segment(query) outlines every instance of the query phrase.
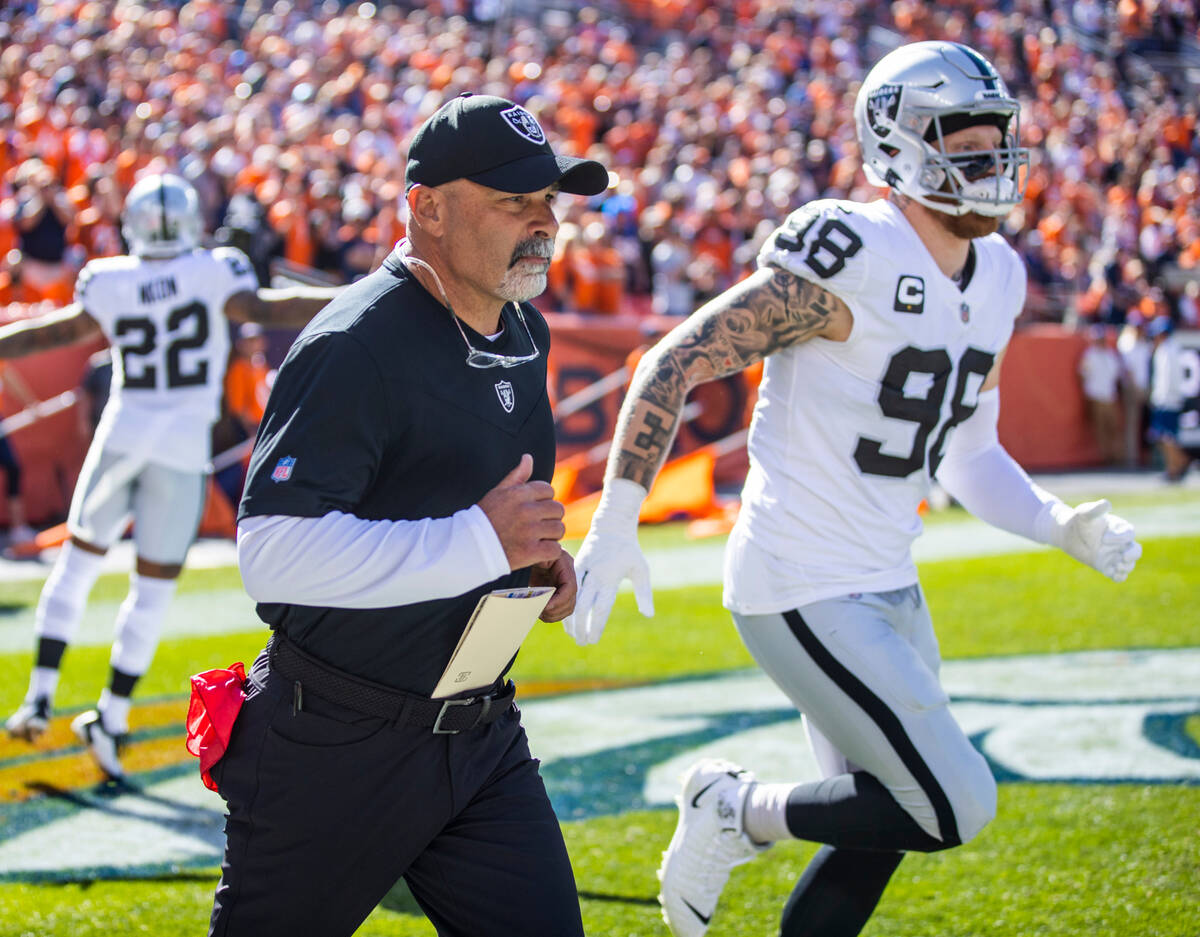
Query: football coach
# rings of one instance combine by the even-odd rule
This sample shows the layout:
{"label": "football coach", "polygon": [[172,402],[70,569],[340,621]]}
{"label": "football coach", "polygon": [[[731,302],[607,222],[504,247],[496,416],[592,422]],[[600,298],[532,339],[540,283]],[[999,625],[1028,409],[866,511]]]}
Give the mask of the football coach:
{"label": "football coach", "polygon": [[559,192],[593,196],[607,187],[607,172],[598,162],[556,155],[534,115],[509,100],[466,94],[448,101],[419,128],[411,143],[406,172],[408,235],[376,270],[341,292],[300,334],[281,368],[264,415],[238,516],[238,559],[245,586],[273,635],[252,668],[228,750],[211,772],[228,807],[225,851],[209,935],[340,937],[352,934],[401,877],[442,937],[576,937],[583,934],[575,882],[559,828],[505,676],[467,697],[430,698],[480,596],[491,590],[529,584],[555,587],[541,619],[559,621],[573,609],[576,587],[572,560],[561,546],[563,509],[550,488],[556,438],[545,384],[549,328],[530,300],[543,291],[558,224],[552,209]]}

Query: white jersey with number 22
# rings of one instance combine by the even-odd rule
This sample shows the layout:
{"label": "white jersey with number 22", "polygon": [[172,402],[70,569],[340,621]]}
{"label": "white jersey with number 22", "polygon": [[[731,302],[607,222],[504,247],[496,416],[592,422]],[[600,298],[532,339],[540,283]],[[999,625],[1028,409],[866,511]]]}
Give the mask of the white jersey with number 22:
{"label": "white jersey with number 22", "polygon": [[1026,275],[1019,257],[998,234],[973,241],[973,268],[964,288],[942,273],[901,211],[887,200],[864,203],[820,199],[798,210],[765,242],[758,265],[779,268],[818,284],[845,301],[854,317],[847,342],[816,338],[768,356],[749,433],[750,470],[743,491],[741,512],[726,551],[725,605],[742,614],[766,614],[841,595],[897,589],[917,581],[910,545],[923,529],[918,510],[955,427],[974,413],[980,386],[1008,341],[1025,297]]}
{"label": "white jersey with number 22", "polygon": [[211,425],[218,416],[229,349],[228,324],[224,314],[225,301],[236,292],[258,288],[251,262],[238,249],[199,249],[161,260],[124,256],[91,260],[79,274],[75,299],[100,326],[113,349],[113,377],[109,400],[97,428],[95,442],[110,451],[140,455],[155,462],[183,471],[202,471],[209,457]]}

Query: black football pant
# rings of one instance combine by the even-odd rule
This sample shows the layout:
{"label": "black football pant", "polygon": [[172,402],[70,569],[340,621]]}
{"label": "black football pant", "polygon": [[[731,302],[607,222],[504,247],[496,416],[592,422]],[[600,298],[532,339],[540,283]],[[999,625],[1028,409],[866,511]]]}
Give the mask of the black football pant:
{"label": "black football pant", "polygon": [[349,937],[402,876],[441,937],[583,937],[577,892],[561,832],[515,709],[490,725],[450,736],[361,714],[305,693],[300,711],[293,710],[293,684],[270,670],[265,654],[257,659],[227,754],[211,771],[228,806],[226,851],[210,924],[210,937]]}

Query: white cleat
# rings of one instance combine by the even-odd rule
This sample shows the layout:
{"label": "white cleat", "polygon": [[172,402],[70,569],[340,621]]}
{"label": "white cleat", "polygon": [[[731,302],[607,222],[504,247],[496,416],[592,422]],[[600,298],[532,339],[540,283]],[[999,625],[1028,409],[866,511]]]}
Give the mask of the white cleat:
{"label": "white cleat", "polygon": [[48,697],[38,697],[32,700],[25,700],[14,714],[6,720],[5,727],[10,736],[23,739],[32,743],[46,731],[50,720],[50,703]]}
{"label": "white cleat", "polygon": [[111,780],[121,780],[125,775],[119,759],[119,753],[124,744],[125,734],[114,735],[105,729],[99,712],[95,710],[88,710],[75,717],[70,726],[73,733],[87,748],[93,760]]}
{"label": "white cleat", "polygon": [[675,937],[703,937],[712,919],[721,893],[733,868],[754,858],[771,844],[755,844],[744,831],[742,819],[746,796],[755,782],[753,774],[730,762],[708,759],[695,764],[683,779],[682,793],[678,799],[679,821],[658,873],[661,884],[660,902],[664,919]]}

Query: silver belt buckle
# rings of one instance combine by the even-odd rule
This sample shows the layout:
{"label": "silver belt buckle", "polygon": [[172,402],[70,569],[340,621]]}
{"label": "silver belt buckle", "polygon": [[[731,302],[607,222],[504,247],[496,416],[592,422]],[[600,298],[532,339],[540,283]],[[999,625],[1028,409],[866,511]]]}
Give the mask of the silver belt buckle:
{"label": "silver belt buckle", "polygon": [[467,706],[478,702],[479,697],[469,697],[461,699],[448,699],[444,701],[439,712],[432,729],[432,734],[458,734],[464,730],[458,729],[445,729],[441,728],[441,722],[451,707],[460,706]]}

